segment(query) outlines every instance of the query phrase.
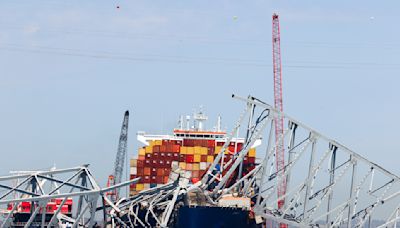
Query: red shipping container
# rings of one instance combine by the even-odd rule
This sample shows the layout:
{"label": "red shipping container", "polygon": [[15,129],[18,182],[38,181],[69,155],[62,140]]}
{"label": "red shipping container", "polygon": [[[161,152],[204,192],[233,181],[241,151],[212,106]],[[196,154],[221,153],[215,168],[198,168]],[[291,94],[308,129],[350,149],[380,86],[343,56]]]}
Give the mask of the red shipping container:
{"label": "red shipping container", "polygon": [[151,179],[150,180],[150,176],[149,175],[145,175],[143,178],[143,183],[149,184]]}
{"label": "red shipping container", "polygon": [[158,165],[157,161],[158,160],[154,159],[152,160],[151,161],[151,167],[157,167]]}
{"label": "red shipping container", "polygon": [[143,176],[144,174],[144,168],[139,168],[138,166],[137,171],[137,175],[139,176]]}
{"label": "red shipping container", "polygon": [[166,152],[167,150],[167,146],[165,145],[161,145],[160,148],[160,154],[162,152]]}
{"label": "red shipping container", "polygon": [[215,146],[215,140],[208,140],[207,143],[207,147],[212,148],[216,147]]}
{"label": "red shipping container", "polygon": [[180,145],[181,146],[182,145],[182,141],[180,140],[176,140],[175,143],[176,145]]}
{"label": "red shipping container", "polygon": [[186,155],[186,163],[193,163],[194,161],[194,155]]}
{"label": "red shipping container", "polygon": [[154,145],[152,149],[153,149],[153,153],[156,152],[160,152],[160,145]]}
{"label": "red shipping container", "polygon": [[72,198],[70,198],[66,200],[65,205],[71,205],[72,207],[73,202]]}
{"label": "red shipping container", "polygon": [[225,155],[223,160],[224,160],[225,163],[229,161],[230,160],[229,156]]}
{"label": "red shipping container", "polygon": [[249,164],[255,164],[255,157],[249,157],[248,160]]}
{"label": "red shipping container", "polygon": [[166,152],[160,152],[159,157],[160,159],[164,159],[166,156]]}
{"label": "red shipping container", "polygon": [[217,142],[217,146],[223,146],[225,142]]}
{"label": "red shipping container", "polygon": [[206,171],[207,170],[200,170],[199,173],[199,177],[201,178],[205,175]]}
{"label": "red shipping container", "polygon": [[154,166],[151,170],[151,171],[150,175],[155,176],[157,175],[157,168],[154,168]]}
{"label": "red shipping container", "polygon": [[145,156],[143,155],[139,155],[138,158],[138,160],[145,160]]}
{"label": "red shipping container", "polygon": [[173,153],[173,159],[171,160],[175,161],[179,161],[179,153]]}
{"label": "red shipping container", "polygon": [[238,143],[237,145],[238,151],[241,151],[243,147],[243,144],[242,143]]}
{"label": "red shipping container", "polygon": [[150,167],[151,165],[151,161],[152,160],[148,159],[146,160],[145,161],[145,167]]}
{"label": "red shipping container", "polygon": [[173,153],[172,152],[168,152],[167,151],[166,156],[168,159],[168,160],[172,160],[173,156]]}
{"label": "red shipping container", "polygon": [[70,208],[66,205],[63,205],[61,208],[61,213],[66,214],[70,212],[69,209]]}
{"label": "red shipping container", "polygon": [[151,159],[152,155],[153,154],[148,153],[145,155],[146,159],[146,160]]}
{"label": "red shipping container", "polygon": [[144,167],[144,160],[137,160],[137,167],[139,168]]}
{"label": "red shipping container", "polygon": [[130,184],[130,189],[135,189],[136,188],[136,184],[134,183],[132,184]]}
{"label": "red shipping container", "polygon": [[171,162],[170,160],[166,160],[165,162],[165,166],[164,167],[166,168],[170,168],[172,163]]}
{"label": "red shipping container", "polygon": [[208,148],[208,150],[207,154],[210,155],[214,155],[215,150],[214,146],[213,148]]}
{"label": "red shipping container", "polygon": [[158,176],[154,175],[154,177],[152,174],[150,183],[157,183],[157,179],[155,178]]}
{"label": "red shipping container", "polygon": [[194,140],[190,139],[184,139],[183,142],[183,146],[185,146],[189,147],[194,146]]}
{"label": "red shipping container", "polygon": [[158,162],[158,168],[164,168],[165,164],[165,161],[161,159],[159,159]]}
{"label": "red shipping container", "polygon": [[207,155],[201,155],[200,161],[203,162],[207,162]]}
{"label": "red shipping container", "polygon": [[169,168],[164,168],[164,176],[169,176],[171,171],[171,169]]}
{"label": "red shipping container", "polygon": [[156,181],[158,184],[162,184],[163,182],[163,176],[158,176],[156,177]]}
{"label": "red shipping container", "polygon": [[159,158],[159,152],[153,152],[152,154],[152,158],[157,159]]}

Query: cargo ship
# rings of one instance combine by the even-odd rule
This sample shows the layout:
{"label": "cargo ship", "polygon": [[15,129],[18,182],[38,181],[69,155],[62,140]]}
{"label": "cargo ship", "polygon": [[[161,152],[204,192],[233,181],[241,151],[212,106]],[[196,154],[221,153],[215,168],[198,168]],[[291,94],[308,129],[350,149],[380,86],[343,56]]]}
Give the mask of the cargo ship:
{"label": "cargo ship", "polygon": [[[209,118],[201,111],[192,116],[180,117],[178,128],[174,129],[172,135],[163,135],[147,134],[143,132],[138,132],[137,136],[137,140],[144,145],[138,149],[137,157],[130,160],[130,179],[140,177],[139,182],[130,185],[130,196],[134,196],[143,191],[162,186],[170,182],[171,172],[175,172],[177,168],[185,173],[190,173],[189,185],[194,185],[202,179],[228,139],[227,133],[221,129],[221,119],[219,116],[216,125],[212,130],[205,129],[205,122]],[[210,226],[213,227],[256,227],[255,222],[251,215],[251,198],[232,197],[232,199],[220,200],[221,205],[207,205],[200,201],[196,193],[189,193],[185,202],[175,210],[173,221],[169,226],[177,228],[184,227],[198,228]],[[237,169],[235,175],[232,175],[227,185],[227,187],[235,183],[239,175],[245,175],[256,167],[256,147],[262,142],[258,141],[252,147],[244,159],[241,168],[241,172]],[[237,153],[240,152],[245,142],[244,138],[237,137],[230,140],[229,145],[223,153],[223,158],[217,166],[220,173],[224,174],[225,170],[220,169]]]}
{"label": "cargo ship", "polygon": [[[220,151],[227,140],[227,135],[225,131],[221,130],[221,119],[219,116],[215,127],[211,130],[205,130],[204,127],[208,117],[201,111],[193,115],[193,124],[191,124],[191,116],[186,116],[185,120],[181,115],[178,128],[173,130],[173,135],[163,135],[147,134],[143,132],[138,132],[137,140],[144,145],[139,148],[137,158],[130,159],[130,179],[140,177],[139,183],[130,185],[130,195],[134,195],[141,191],[153,188],[168,183],[168,179],[171,172],[171,167],[174,166],[178,167],[182,170],[187,171],[191,174],[191,184],[195,184],[201,179]],[[243,148],[244,138],[232,138],[228,147],[224,152],[222,162],[227,162],[238,152]],[[249,151],[244,160],[242,167],[242,174],[246,174],[255,168],[256,162],[256,151],[255,147],[261,143],[256,143]],[[230,181],[232,184],[237,179],[233,176]]]}

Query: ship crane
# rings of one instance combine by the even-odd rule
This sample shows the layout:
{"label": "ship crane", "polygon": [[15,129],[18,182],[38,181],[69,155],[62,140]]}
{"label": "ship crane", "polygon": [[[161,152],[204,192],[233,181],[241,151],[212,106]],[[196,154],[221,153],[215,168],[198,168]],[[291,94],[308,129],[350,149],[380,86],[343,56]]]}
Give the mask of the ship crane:
{"label": "ship crane", "polygon": [[[127,154],[127,149],[128,129],[129,115],[129,111],[127,110],[124,115],[119,141],[118,148],[115,161],[113,174],[112,174],[108,177],[107,186],[108,187],[121,183],[124,167],[125,162],[125,158]],[[112,191],[107,193],[108,194],[113,202],[117,201],[119,197],[120,188],[117,188]]]}

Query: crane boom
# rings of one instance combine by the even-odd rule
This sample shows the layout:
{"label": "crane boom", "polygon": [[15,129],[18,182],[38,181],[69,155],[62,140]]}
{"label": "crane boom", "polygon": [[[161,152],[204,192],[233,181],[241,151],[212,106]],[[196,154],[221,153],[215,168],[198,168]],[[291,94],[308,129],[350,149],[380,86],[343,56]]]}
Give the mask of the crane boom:
{"label": "crane boom", "polygon": [[[274,85],[274,104],[275,108],[281,112],[283,112],[282,84],[281,54],[280,47],[280,36],[279,17],[277,14],[273,14],[272,19],[272,30],[273,52],[273,63]],[[285,161],[284,152],[285,154],[284,146],[283,133],[284,129],[283,122],[283,117],[280,113],[274,120],[275,130],[275,146],[276,144],[275,152],[276,166],[276,170],[279,171],[283,169],[285,165]],[[278,197],[285,195],[286,189],[286,177],[280,174],[278,185]],[[284,198],[278,202],[278,208],[282,208],[284,204]]]}
{"label": "crane boom", "polygon": [[[129,116],[129,112],[128,110],[125,112],[120,134],[118,148],[114,165],[114,170],[112,175],[110,175],[108,179],[107,186],[115,185],[121,183],[125,162],[126,153],[127,149],[128,129]],[[120,188],[116,188],[114,192],[109,193],[108,195],[110,195],[112,200],[115,201],[118,199]]]}

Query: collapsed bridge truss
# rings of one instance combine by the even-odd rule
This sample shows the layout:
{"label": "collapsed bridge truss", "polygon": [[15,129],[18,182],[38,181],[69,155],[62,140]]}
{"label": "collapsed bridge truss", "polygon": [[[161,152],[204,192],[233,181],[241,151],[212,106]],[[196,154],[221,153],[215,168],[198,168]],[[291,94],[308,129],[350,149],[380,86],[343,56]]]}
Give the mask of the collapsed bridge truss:
{"label": "collapsed bridge truss", "polygon": [[[384,168],[289,116],[276,110],[270,105],[254,97],[244,97],[232,96],[245,103],[245,109],[229,136],[225,144],[200,182],[190,185],[188,173],[181,171],[176,167],[170,177],[170,183],[163,186],[141,192],[137,195],[112,203],[104,194],[110,190],[137,182],[139,178],[106,188],[100,189],[86,166],[68,169],[44,171],[0,177],[0,189],[6,190],[0,194],[0,205],[13,205],[12,209],[6,213],[1,227],[9,227],[11,223],[11,216],[18,202],[29,201],[35,205],[28,223],[34,222],[39,212],[45,210],[45,206],[48,201],[55,198],[62,198],[77,197],[78,206],[70,217],[56,211],[49,222],[45,222],[45,217],[41,219],[41,227],[49,227],[63,221],[69,221],[76,227],[92,227],[95,223],[95,213],[102,213],[103,225],[107,220],[111,226],[126,227],[170,227],[176,207],[185,203],[185,196],[194,191],[203,196],[208,205],[217,206],[220,199],[229,193],[250,198],[257,223],[264,224],[270,221],[295,227],[368,227],[373,219],[383,221],[379,227],[394,227],[400,218],[400,186],[399,177]],[[264,142],[265,155],[254,169],[239,179],[232,185],[227,184],[240,166],[249,150],[260,137]],[[223,162],[224,152],[232,139],[242,127],[246,133],[246,141],[242,149],[229,162]],[[276,143],[283,144],[288,154],[283,168],[277,171],[275,157]],[[285,129],[279,140],[275,140],[274,122],[277,116],[283,117]],[[287,188],[285,194],[280,197],[277,193],[278,182],[285,179]],[[282,207],[278,207],[278,202],[286,202]]]}

